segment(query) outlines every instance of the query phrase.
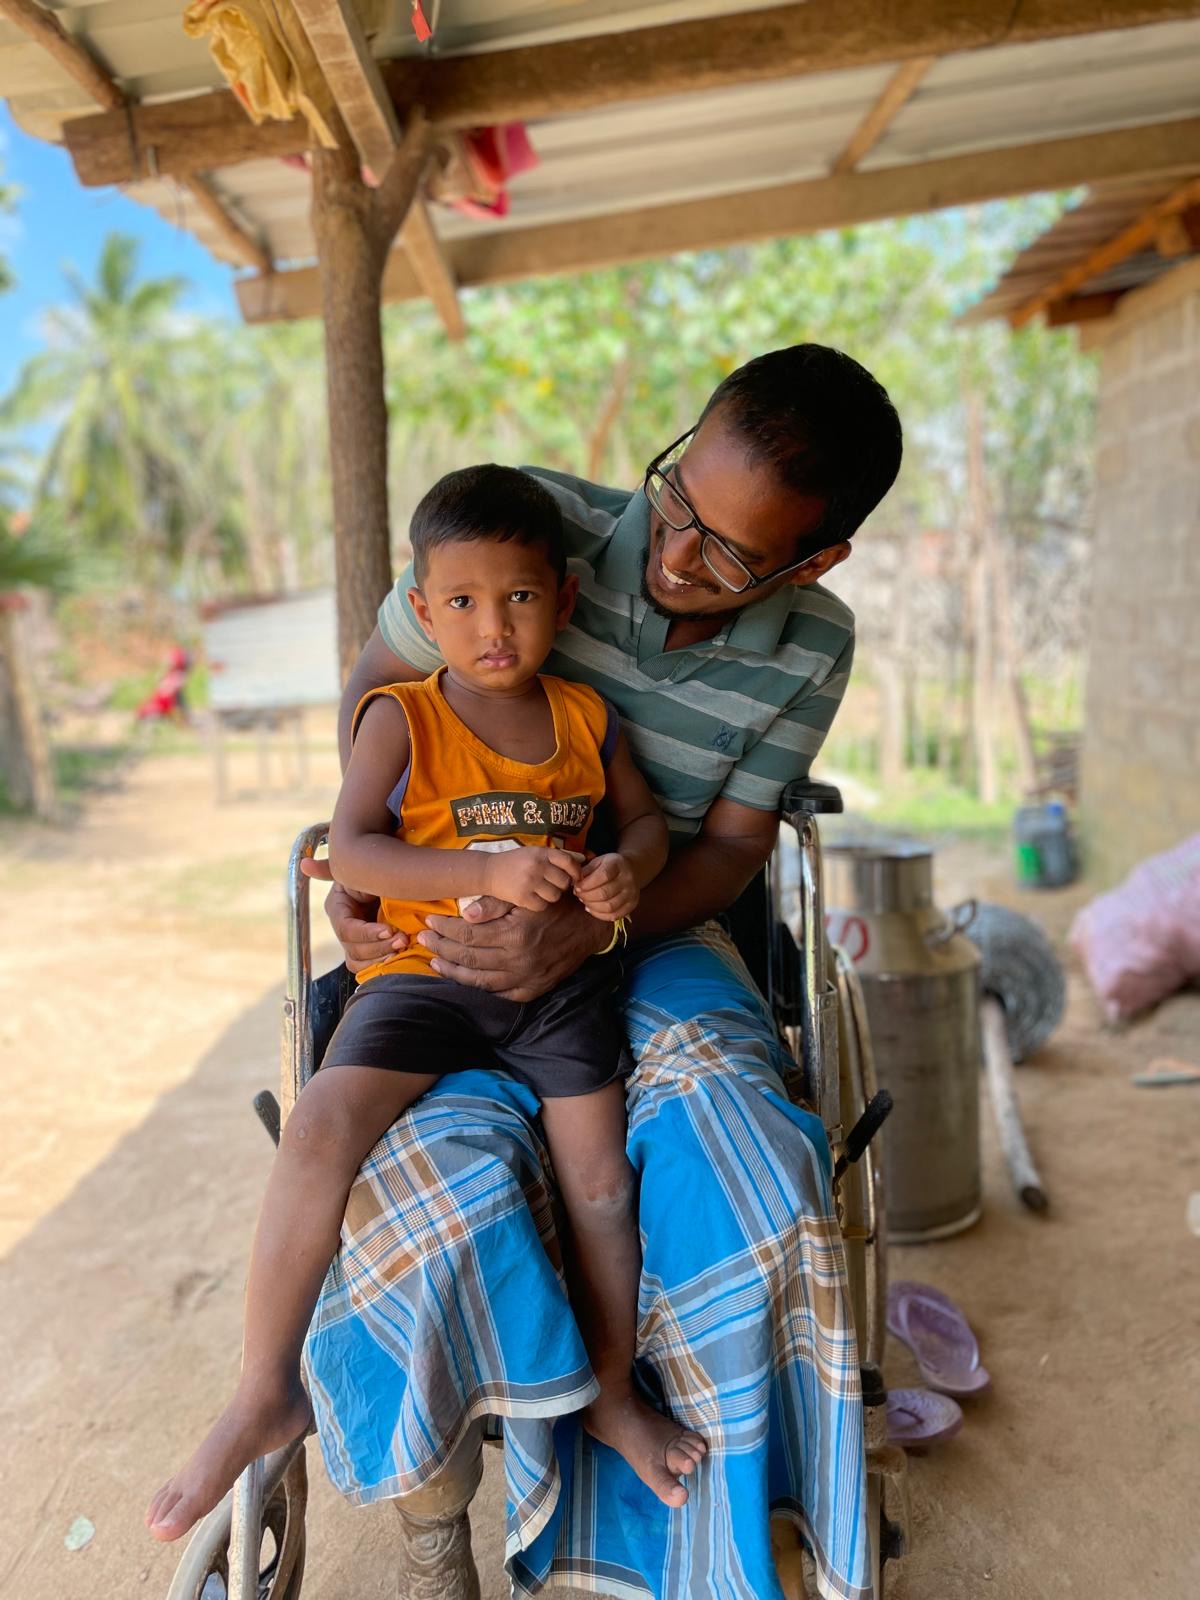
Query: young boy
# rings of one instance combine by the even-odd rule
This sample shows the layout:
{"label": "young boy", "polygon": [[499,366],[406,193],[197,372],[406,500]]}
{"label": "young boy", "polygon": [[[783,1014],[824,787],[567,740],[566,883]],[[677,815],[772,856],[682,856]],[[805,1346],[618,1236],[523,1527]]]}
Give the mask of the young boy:
{"label": "young boy", "polygon": [[[617,1450],[667,1505],[683,1505],[688,1494],[681,1482],[706,1452],[703,1440],[643,1403],[632,1382],[639,1262],[632,1173],[625,1154],[624,1074],[629,1062],[615,1006],[616,961],[597,956],[541,999],[525,1005],[438,976],[417,937],[428,915],[453,913],[462,897],[489,895],[536,912],[572,892],[592,915],[619,925],[667,859],[667,829],[608,707],[591,689],[538,674],[572,610],[577,584],[566,572],[561,516],[555,500],[531,477],[512,469],[485,465],[450,474],[427,493],[413,516],[414,612],[447,664],[429,680],[372,691],[358,710],[353,748],[330,831],[330,859],[338,881],[381,899],[381,916],[409,935],[409,945],[365,970],[324,1057],[287,1121],[260,1215],[248,1279],[242,1376],[235,1395],[194,1457],[154,1497],[145,1518],[156,1539],[176,1539],[220,1500],[249,1461],[290,1441],[311,1422],[311,1408],[300,1378],[301,1349],[319,1290],[336,1248],[347,1197],[363,1159],[396,1118],[443,1074],[493,1061],[535,1090],[569,1228],[568,1277],[600,1392],[582,1414],[588,1431]],[[584,862],[587,832],[602,797],[617,835],[617,849]]]}

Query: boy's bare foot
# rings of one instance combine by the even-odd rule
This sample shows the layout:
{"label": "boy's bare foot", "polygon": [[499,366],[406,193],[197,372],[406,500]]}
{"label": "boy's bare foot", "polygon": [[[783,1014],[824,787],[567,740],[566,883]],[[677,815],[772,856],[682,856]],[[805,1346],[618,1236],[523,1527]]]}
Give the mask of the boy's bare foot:
{"label": "boy's bare foot", "polygon": [[199,1448],[184,1467],[157,1492],[145,1514],[145,1522],[153,1537],[165,1543],[179,1538],[222,1499],[251,1461],[289,1443],[308,1428],[312,1419],[311,1405],[303,1387],[272,1394],[247,1392],[244,1382]]}
{"label": "boy's bare foot", "polygon": [[632,1390],[603,1393],[583,1411],[582,1420],[589,1433],[618,1452],[662,1502],[675,1508],[686,1504],[688,1489],[678,1480],[692,1472],[708,1450],[702,1437],[644,1403]]}

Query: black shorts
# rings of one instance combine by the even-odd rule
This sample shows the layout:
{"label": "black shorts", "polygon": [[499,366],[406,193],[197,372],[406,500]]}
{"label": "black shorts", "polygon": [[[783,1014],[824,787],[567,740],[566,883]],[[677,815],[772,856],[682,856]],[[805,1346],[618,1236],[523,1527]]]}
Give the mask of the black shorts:
{"label": "black shorts", "polygon": [[357,1065],[438,1076],[474,1068],[503,1068],[543,1099],[586,1095],[626,1076],[633,1067],[616,999],[621,970],[617,959],[590,958],[577,972],[534,1002],[516,1002],[441,976],[402,972],[381,974],[360,985],[350,999],[328,1047],[321,1066]]}

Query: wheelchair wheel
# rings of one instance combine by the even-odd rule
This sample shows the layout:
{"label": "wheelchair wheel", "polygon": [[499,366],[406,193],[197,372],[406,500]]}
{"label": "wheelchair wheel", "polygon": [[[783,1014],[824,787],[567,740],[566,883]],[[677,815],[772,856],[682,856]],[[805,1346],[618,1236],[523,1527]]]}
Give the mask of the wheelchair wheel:
{"label": "wheelchair wheel", "polygon": [[[255,1600],[299,1600],[305,1563],[305,1513],[307,1498],[306,1456],[301,1444],[289,1457],[265,1488],[260,1537],[259,1575]],[[176,1572],[166,1600],[229,1600],[230,1497],[197,1526]]]}
{"label": "wheelchair wheel", "polygon": [[[837,1204],[842,1229],[861,1364],[881,1365],[886,1334],[886,1221],[884,1203],[882,1138],[876,1135],[861,1158],[846,1168],[838,1187]],[[848,957],[834,948],[834,973],[838,999],[838,1043],[842,1128],[851,1129],[876,1093],[877,1085],[869,1031],[860,981]]]}

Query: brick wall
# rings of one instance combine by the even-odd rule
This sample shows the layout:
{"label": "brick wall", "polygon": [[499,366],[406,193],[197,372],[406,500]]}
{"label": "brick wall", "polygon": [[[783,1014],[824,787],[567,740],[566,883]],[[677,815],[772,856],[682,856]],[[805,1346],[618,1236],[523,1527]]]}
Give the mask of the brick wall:
{"label": "brick wall", "polygon": [[1081,776],[1081,817],[1090,877],[1102,887],[1118,879],[1138,860],[1200,830],[1200,261],[1192,261],[1120,301],[1117,315],[1095,336],[1102,346],[1097,448],[1096,520],[1086,713]]}

